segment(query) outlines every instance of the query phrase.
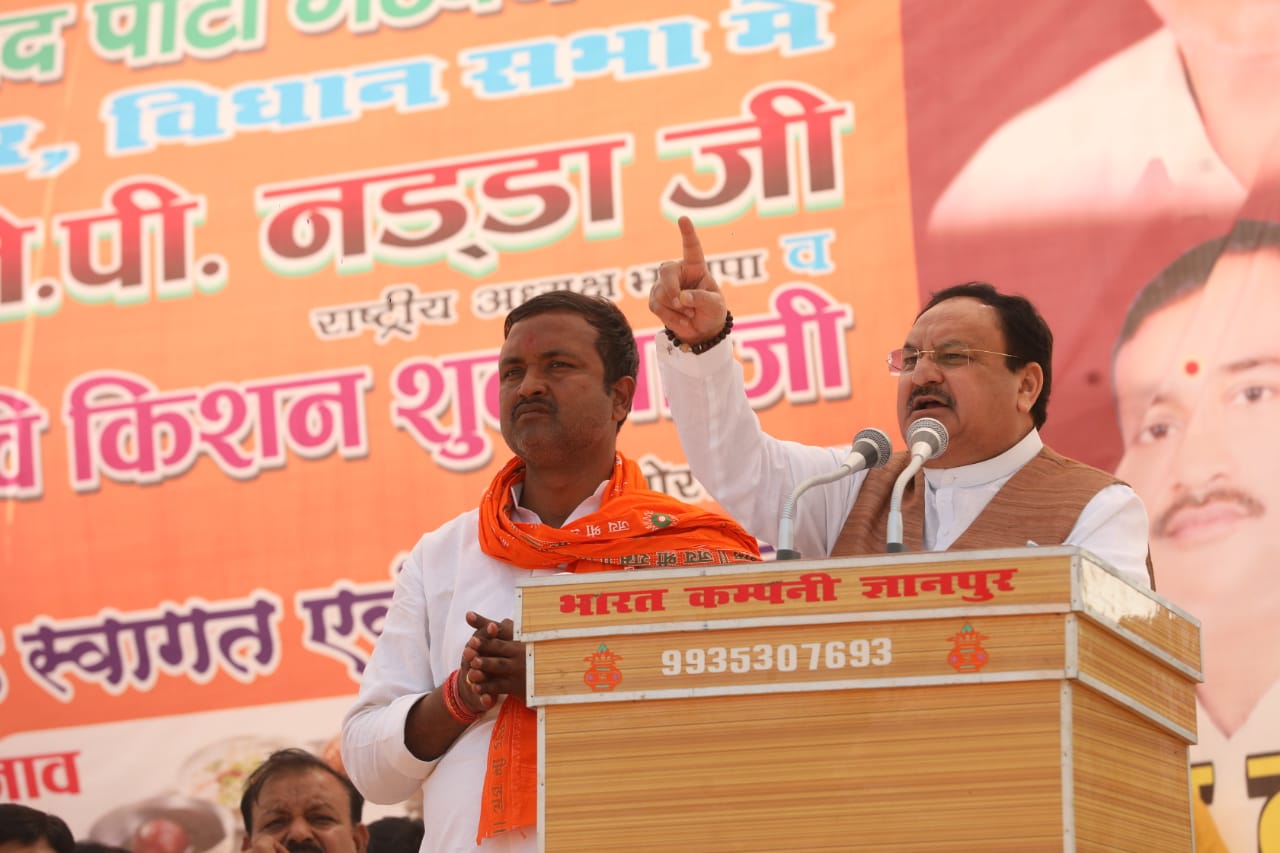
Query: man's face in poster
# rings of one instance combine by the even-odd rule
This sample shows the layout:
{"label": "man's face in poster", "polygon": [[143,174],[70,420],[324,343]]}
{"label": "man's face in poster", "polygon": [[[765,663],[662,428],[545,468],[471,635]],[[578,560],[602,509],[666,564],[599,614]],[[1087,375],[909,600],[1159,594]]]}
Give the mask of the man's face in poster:
{"label": "man's face in poster", "polygon": [[1215,618],[1270,606],[1269,588],[1280,589],[1273,566],[1280,544],[1280,526],[1274,513],[1280,505],[1280,297],[1280,249],[1268,248],[1252,253],[1226,254],[1217,261],[1206,286],[1152,313],[1117,353],[1114,372],[1125,452],[1116,475],[1130,483],[1145,501],[1151,520],[1151,546],[1159,592],[1197,614]]}

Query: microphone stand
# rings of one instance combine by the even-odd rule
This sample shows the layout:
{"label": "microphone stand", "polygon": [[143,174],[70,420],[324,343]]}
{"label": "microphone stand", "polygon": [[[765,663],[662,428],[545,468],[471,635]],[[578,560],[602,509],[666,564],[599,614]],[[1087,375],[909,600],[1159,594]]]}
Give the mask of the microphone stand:
{"label": "microphone stand", "polygon": [[794,541],[793,522],[796,503],[803,493],[815,486],[833,482],[849,474],[852,466],[845,463],[832,472],[812,477],[800,483],[784,503],[779,526],[778,546],[776,552],[776,560],[793,560],[802,558],[801,553],[791,547]]}

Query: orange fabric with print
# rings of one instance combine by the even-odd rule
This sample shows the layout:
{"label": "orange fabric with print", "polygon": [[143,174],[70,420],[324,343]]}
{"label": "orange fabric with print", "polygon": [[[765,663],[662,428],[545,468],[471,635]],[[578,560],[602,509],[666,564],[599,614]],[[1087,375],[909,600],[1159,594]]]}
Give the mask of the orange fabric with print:
{"label": "orange fabric with print", "polygon": [[[563,568],[571,572],[594,572],[639,567],[677,567],[685,564],[687,553],[711,551],[721,564],[759,560],[758,544],[740,525],[725,516],[702,510],[650,489],[638,465],[616,453],[613,474],[602,497],[600,509],[563,528],[511,521],[512,487],[523,480],[525,469],[520,458],[513,458],[494,479],[481,501],[479,532],[481,548],[487,555],[525,569]],[[477,841],[536,822],[536,716],[519,697],[507,696],[491,736]],[[590,525],[599,533],[586,533]]]}

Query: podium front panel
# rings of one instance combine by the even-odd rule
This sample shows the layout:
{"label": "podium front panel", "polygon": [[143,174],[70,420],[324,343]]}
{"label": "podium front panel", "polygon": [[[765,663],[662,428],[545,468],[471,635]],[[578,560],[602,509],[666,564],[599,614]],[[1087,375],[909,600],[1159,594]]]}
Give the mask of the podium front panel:
{"label": "podium front panel", "polygon": [[529,703],[539,714],[539,831],[542,850],[752,850],[833,849],[861,851],[1189,850],[1191,845],[1190,790],[1185,749],[1195,738],[1195,683],[1201,680],[1198,622],[1148,590],[1135,587],[1076,548],[1036,548],[536,578],[520,584],[516,632],[527,643]]}
{"label": "podium front panel", "polygon": [[549,851],[766,851],[795,850],[996,852],[1063,849],[1065,827],[1062,793],[1061,689],[1055,682],[908,688],[857,693],[808,693],[674,699],[601,706],[557,706],[547,715],[544,746],[546,751],[545,849]]}

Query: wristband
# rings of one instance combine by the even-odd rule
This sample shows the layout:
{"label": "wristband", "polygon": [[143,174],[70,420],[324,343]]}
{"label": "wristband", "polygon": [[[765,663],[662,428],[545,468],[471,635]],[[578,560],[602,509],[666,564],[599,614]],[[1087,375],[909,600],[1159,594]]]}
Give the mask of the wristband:
{"label": "wristband", "polygon": [[470,710],[462,700],[459,687],[460,670],[454,670],[447,678],[441,688],[444,705],[449,714],[460,724],[467,726],[473,723],[480,718],[483,714]]}

